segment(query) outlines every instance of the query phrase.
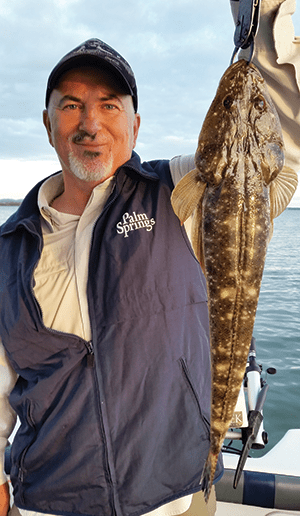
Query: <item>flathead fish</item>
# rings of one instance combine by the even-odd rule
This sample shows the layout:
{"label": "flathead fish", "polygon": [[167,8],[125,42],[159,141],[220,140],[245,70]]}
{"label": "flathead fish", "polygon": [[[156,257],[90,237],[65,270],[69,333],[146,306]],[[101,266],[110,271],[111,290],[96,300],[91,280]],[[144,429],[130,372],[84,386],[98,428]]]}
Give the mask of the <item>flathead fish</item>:
{"label": "flathead fish", "polygon": [[189,216],[193,215],[192,234],[193,248],[206,276],[210,325],[212,381],[211,417],[211,445],[201,479],[206,501],[209,496],[219,454],[227,431],[230,425],[244,374],[251,340],[268,242],[272,234],[272,222],[287,206],[297,186],[297,174],[284,166],[284,147],[279,119],[262,76],[254,65],[242,60],[230,66],[222,77],[215,97],[209,109],[200,133],[195,159],[196,168],[185,176],[174,189],[171,200],[175,212],[183,224]]}

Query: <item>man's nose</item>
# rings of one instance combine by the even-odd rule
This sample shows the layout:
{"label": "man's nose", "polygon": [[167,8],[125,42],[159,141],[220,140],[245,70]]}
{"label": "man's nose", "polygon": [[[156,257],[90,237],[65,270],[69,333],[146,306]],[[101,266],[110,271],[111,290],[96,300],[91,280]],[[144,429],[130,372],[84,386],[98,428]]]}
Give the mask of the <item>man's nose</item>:
{"label": "man's nose", "polygon": [[92,136],[93,135],[95,136],[102,126],[99,114],[95,108],[87,108],[82,111],[81,115],[79,128],[80,130],[85,132]]}

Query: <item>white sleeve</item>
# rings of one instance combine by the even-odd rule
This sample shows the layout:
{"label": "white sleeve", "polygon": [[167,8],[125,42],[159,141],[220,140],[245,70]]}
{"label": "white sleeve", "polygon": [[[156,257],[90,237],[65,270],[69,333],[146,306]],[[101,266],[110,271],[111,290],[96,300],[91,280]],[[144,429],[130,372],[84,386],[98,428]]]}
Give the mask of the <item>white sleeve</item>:
{"label": "white sleeve", "polygon": [[15,384],[17,379],[17,375],[11,366],[7,358],[6,353],[0,339],[0,485],[4,484],[7,480],[4,471],[4,454],[8,441],[8,439],[16,423],[16,415],[9,403],[8,399],[9,395]]}
{"label": "white sleeve", "polygon": [[195,168],[194,155],[194,154],[191,155],[183,155],[177,156],[171,159],[170,162],[170,168],[171,174],[174,184],[175,187],[182,177],[190,171]]}
{"label": "white sleeve", "polygon": [[[255,48],[253,62],[259,69],[265,80],[281,121],[285,147],[285,164],[296,171],[300,171],[300,37],[295,37],[292,15],[296,8],[296,0],[261,0],[261,15],[258,33],[255,38]],[[247,58],[249,50],[240,51],[239,58]],[[234,9],[238,8],[238,2],[231,2],[234,18],[235,16]]]}
{"label": "white sleeve", "polygon": [[[173,180],[174,186],[178,183],[183,176],[195,168],[194,154],[192,155],[182,155],[174,157],[170,161],[170,167],[171,175]],[[190,241],[191,241],[192,229],[192,216],[190,216],[184,223],[185,230]]]}

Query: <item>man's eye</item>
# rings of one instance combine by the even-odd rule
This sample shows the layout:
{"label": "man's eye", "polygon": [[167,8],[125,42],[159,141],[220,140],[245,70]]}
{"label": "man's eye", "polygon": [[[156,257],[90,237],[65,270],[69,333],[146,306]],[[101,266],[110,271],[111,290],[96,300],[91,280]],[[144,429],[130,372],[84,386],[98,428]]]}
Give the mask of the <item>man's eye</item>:
{"label": "man's eye", "polygon": [[64,110],[66,111],[71,110],[75,110],[79,108],[79,106],[75,104],[68,104],[64,106],[63,109]]}
{"label": "man's eye", "polygon": [[112,111],[118,109],[118,107],[114,104],[105,104],[104,107],[105,110],[110,110]]}

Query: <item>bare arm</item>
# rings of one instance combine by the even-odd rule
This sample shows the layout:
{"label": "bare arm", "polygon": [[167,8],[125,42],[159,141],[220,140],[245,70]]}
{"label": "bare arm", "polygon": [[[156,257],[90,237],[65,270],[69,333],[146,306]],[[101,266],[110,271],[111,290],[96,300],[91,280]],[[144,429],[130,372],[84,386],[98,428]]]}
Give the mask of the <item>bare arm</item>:
{"label": "bare arm", "polygon": [[8,484],[7,481],[4,485],[0,485],[0,516],[7,516],[10,506],[10,501]]}

